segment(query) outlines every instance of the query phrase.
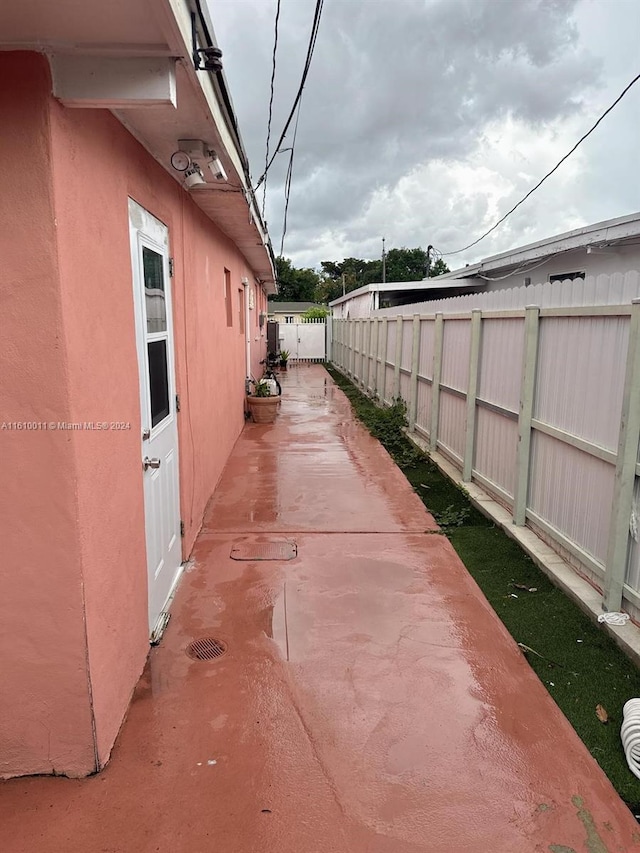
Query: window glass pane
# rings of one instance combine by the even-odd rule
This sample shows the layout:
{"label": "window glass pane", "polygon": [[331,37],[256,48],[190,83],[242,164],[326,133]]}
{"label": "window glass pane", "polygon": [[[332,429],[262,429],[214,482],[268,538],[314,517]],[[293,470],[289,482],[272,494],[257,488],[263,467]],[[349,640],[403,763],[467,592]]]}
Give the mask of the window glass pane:
{"label": "window glass pane", "polygon": [[148,342],[149,384],[151,405],[152,427],[154,427],[170,414],[167,363],[167,340]]}
{"label": "window glass pane", "polygon": [[233,325],[233,310],[232,301],[231,278],[231,274],[229,270],[225,268],[224,273],[225,287],[226,320],[228,328]]}
{"label": "window glass pane", "polygon": [[143,266],[147,324],[147,332],[152,333],[166,331],[166,311],[162,256],[147,247],[143,247]]}

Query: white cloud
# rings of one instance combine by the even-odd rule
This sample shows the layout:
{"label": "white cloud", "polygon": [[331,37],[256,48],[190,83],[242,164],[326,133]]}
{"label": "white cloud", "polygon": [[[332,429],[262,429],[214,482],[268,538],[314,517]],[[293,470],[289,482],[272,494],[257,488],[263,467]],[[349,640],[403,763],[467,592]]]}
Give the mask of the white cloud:
{"label": "white cloud", "polygon": [[[476,238],[523,195],[563,155],[635,74],[635,37],[640,29],[640,7],[632,0],[397,0],[393,3],[359,0],[326,0],[315,57],[302,105],[285,251],[298,265],[317,265],[322,260],[379,256],[382,235],[389,247],[433,244],[442,250],[458,248]],[[638,124],[640,93],[633,90],[569,161],[504,224],[473,251],[448,260],[455,265],[587,223],[640,209],[637,176],[640,171]],[[254,177],[263,170],[275,2],[264,0],[211,0],[211,11]],[[299,81],[314,4],[313,0],[282,1],[273,142],[277,139]],[[268,177],[267,217],[274,246],[279,250],[283,209],[283,181],[288,155],[282,154]]]}

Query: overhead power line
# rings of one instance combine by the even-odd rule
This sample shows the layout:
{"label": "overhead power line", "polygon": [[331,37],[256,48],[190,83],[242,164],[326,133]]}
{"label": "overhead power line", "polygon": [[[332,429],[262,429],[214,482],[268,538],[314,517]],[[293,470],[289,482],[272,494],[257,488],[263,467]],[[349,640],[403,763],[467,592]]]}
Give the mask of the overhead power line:
{"label": "overhead power line", "polygon": [[639,73],[625,88],[611,105],[606,109],[593,125],[543,178],[533,187],[506,213],[490,228],[478,238],[463,248],[454,251],[441,253],[445,256],[449,256],[461,253],[475,246],[497,228],[545,182],[575,151],[579,146],[598,126],[607,115],[620,101],[640,78]]}
{"label": "overhead power line", "polygon": [[257,182],[254,191],[258,189],[265,179],[268,171],[278,153],[281,145],[286,135],[288,129],[292,121],[301,98],[310,67],[315,47],[324,0],[316,0],[316,5],[305,63],[301,79],[293,105],[274,151],[271,157],[267,159],[264,172]]}
{"label": "overhead power line", "polygon": [[285,201],[283,227],[280,250],[280,256],[283,256],[284,248],[284,244],[287,228],[287,219],[290,195],[294,155],[298,125],[300,114],[301,101],[299,101],[296,119],[288,169],[285,184]]}
{"label": "overhead power line", "polygon": [[[265,176],[268,166],[270,147],[270,140],[272,117],[274,94],[274,88],[276,69],[276,59],[278,39],[278,28],[280,12],[280,6],[281,0],[277,0],[274,31],[274,41],[272,61],[272,69],[270,85],[270,96],[268,114],[267,136],[266,141],[265,172]],[[263,222],[265,218],[266,195],[267,183],[265,178],[263,190],[262,215]]]}

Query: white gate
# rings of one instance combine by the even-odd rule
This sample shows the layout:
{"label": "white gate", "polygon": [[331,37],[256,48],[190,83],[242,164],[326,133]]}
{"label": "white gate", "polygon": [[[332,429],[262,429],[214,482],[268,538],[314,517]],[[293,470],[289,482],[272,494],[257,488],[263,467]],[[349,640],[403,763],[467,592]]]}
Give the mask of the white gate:
{"label": "white gate", "polygon": [[310,322],[303,323],[279,323],[279,332],[280,351],[285,350],[289,352],[290,361],[326,361],[326,322]]}

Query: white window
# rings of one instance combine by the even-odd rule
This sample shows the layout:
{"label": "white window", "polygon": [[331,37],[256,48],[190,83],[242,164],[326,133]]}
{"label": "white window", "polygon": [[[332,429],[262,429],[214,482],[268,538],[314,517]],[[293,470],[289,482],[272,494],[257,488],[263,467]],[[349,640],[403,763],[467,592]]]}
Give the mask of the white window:
{"label": "white window", "polygon": [[572,281],[578,279],[585,279],[585,271],[573,271],[571,272],[561,273],[559,274],[549,275],[549,282],[563,281],[568,280]]}

